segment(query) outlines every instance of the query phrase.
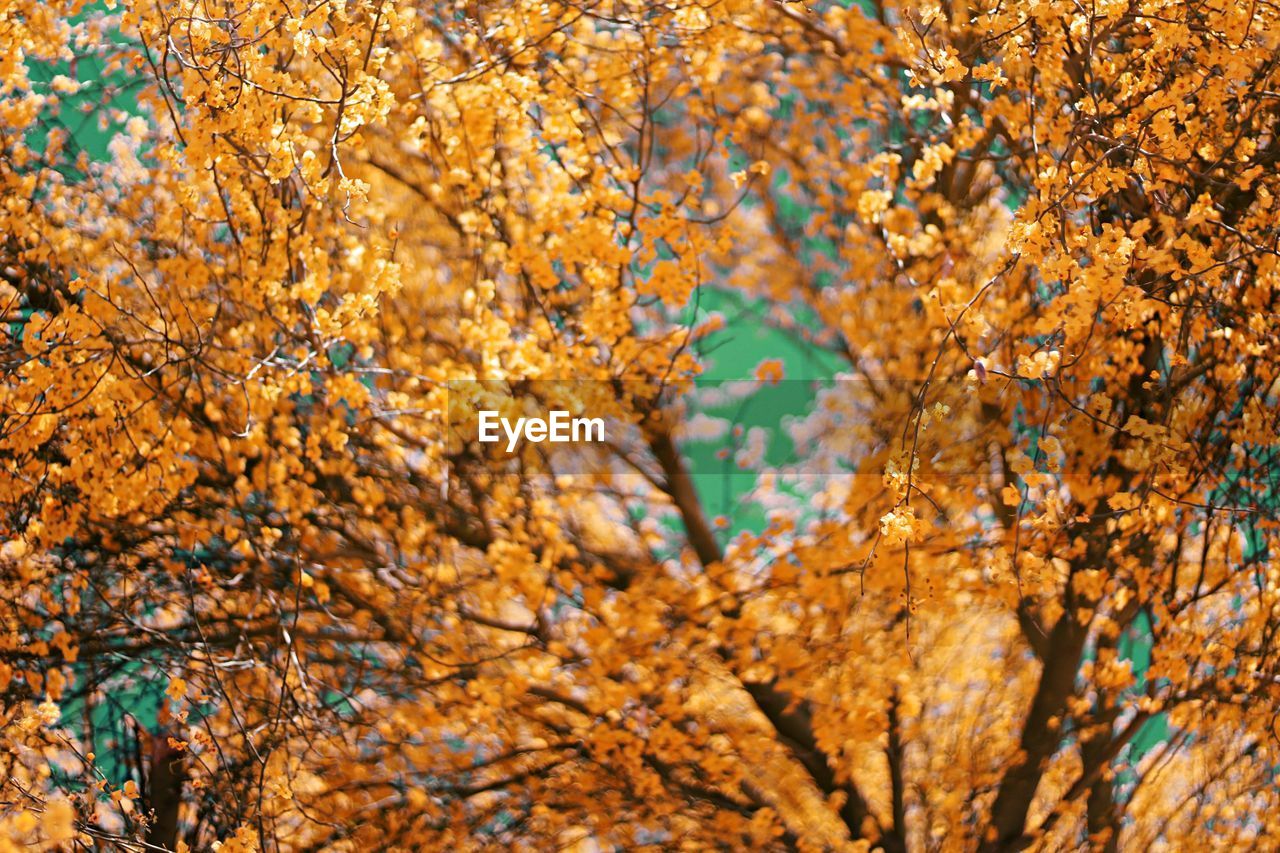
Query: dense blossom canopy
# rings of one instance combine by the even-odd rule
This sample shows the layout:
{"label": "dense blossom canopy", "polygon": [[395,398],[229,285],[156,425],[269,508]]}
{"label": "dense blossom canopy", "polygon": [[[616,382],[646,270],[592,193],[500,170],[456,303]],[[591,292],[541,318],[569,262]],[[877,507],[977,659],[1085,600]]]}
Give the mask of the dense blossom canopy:
{"label": "dense blossom canopy", "polygon": [[[1268,2],[1137,0],[918,3],[757,0],[410,0],[0,1],[0,838],[15,849],[142,844],[174,849],[650,849],[949,850],[1231,848],[1277,837],[1280,568],[1275,562],[1280,314],[1280,9]],[[763,467],[735,499],[759,510],[756,526],[718,518],[687,452],[699,421],[692,397],[743,313],[789,353],[757,352],[759,386],[791,381],[797,357],[829,366],[802,450],[825,475],[791,480]],[[481,379],[503,406],[588,410],[625,429],[609,444],[518,450],[468,441],[455,383]],[[86,126],[107,146],[85,149]]]}

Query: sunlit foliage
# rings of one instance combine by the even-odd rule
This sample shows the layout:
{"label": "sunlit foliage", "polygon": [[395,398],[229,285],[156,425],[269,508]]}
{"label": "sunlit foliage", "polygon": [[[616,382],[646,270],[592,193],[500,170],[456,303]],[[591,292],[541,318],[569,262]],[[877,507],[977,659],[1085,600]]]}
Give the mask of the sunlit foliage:
{"label": "sunlit foliage", "polygon": [[[384,0],[128,0],[122,6],[0,0],[0,762],[0,836],[17,849],[148,843],[174,849],[602,849],[999,850],[1244,848],[1280,834],[1275,787],[1280,569],[1275,562],[1280,114],[1280,10],[1266,2],[799,3],[776,0],[389,3]],[[691,383],[711,364],[729,305],[744,305],[838,371],[803,428],[844,473],[787,484],[766,472],[743,497],[765,513],[755,530],[718,523],[687,460]],[[448,383],[492,379],[521,401],[533,379],[628,428],[624,437],[558,462],[535,444],[515,456],[461,438]],[[77,125],[100,121],[110,141],[105,159],[75,148]],[[74,64],[90,55],[117,91],[87,92]],[[788,382],[783,359],[761,351],[754,380]]]}

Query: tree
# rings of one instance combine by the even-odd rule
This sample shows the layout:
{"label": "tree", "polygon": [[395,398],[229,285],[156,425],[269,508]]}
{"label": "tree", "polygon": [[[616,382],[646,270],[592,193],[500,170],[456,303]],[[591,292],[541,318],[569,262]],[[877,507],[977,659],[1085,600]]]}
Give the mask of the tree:
{"label": "tree", "polygon": [[[14,0],[5,11],[0,158],[5,383],[0,388],[0,519],[7,831],[14,844],[185,844],[194,849],[426,848],[1103,849],[1256,844],[1273,833],[1280,572],[1273,561],[1277,378],[1278,11],[1265,3],[826,4],[724,2],[130,3],[113,12]],[[833,370],[804,424],[799,479],[764,472],[739,499],[759,506],[762,523],[748,530],[708,513],[708,474],[693,463],[700,383],[739,307]],[[479,400],[510,413],[562,409],[609,419],[606,445],[504,447],[472,441]],[[107,163],[74,151],[75,62],[90,54],[137,89],[130,118],[103,93],[80,102],[113,133]],[[779,383],[789,366],[766,351],[753,388]],[[37,80],[39,63],[69,63],[70,73]]]}

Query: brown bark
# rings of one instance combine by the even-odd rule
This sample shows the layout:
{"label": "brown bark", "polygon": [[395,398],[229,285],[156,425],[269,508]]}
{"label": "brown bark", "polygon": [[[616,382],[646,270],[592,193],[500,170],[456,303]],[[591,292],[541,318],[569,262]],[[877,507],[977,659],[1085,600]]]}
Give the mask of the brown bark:
{"label": "brown bark", "polygon": [[144,794],[145,801],[153,816],[146,832],[146,843],[167,850],[176,850],[180,832],[179,813],[187,775],[183,752],[170,746],[167,731],[152,736],[150,769]]}

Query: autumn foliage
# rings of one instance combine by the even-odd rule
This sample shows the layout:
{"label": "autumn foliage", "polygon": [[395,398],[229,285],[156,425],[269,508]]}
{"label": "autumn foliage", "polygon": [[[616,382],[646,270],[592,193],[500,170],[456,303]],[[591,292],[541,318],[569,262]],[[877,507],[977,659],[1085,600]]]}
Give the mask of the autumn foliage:
{"label": "autumn foliage", "polygon": [[[373,0],[122,0],[122,5],[0,0],[0,840],[12,849],[433,850],[1185,850],[1271,848],[1279,836],[1280,693],[1277,430],[1280,413],[1280,8],[1268,2],[1142,0],[916,3],[755,0],[460,0],[438,3]],[[787,480],[764,465],[734,499],[760,516],[750,525],[708,508],[718,484],[690,462],[698,386],[742,312],[790,349],[754,353],[761,388],[797,381],[796,357],[828,365],[804,424],[824,475]],[[454,383],[481,379],[517,406],[586,406],[626,432],[559,457],[534,444],[513,455],[464,439]]]}

